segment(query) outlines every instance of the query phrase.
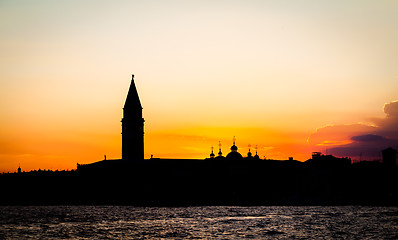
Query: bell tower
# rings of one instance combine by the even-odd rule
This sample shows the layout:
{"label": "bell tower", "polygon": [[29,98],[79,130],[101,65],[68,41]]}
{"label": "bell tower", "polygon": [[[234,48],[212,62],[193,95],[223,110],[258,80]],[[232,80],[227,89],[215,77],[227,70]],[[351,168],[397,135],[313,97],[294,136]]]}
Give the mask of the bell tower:
{"label": "bell tower", "polygon": [[144,159],[144,119],[142,116],[142,108],[136,87],[134,81],[134,74],[132,77],[131,84],[127,96],[123,110],[122,129],[122,160],[135,161],[139,161]]}

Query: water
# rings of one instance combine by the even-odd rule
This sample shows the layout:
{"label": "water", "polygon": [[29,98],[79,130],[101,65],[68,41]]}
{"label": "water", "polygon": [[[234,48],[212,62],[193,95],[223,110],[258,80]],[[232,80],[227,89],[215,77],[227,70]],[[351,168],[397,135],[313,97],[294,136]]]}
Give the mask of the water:
{"label": "water", "polygon": [[227,207],[223,206],[205,207],[161,208],[152,207],[142,208],[123,206],[33,206],[21,207],[1,206],[0,211],[0,239],[86,239],[90,238],[101,239],[186,239],[238,239],[246,238],[255,239],[398,239],[398,207],[365,207],[355,206],[333,207],[293,207],[289,206],[273,207]]}

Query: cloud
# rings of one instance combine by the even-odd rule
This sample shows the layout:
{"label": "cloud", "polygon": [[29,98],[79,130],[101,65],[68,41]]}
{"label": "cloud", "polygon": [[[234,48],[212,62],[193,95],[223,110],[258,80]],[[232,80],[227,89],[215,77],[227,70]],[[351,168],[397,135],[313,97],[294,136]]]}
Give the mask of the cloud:
{"label": "cloud", "polygon": [[376,142],[388,140],[385,137],[374,134],[367,134],[365,135],[355,136],[351,137],[351,140],[358,142]]}
{"label": "cloud", "polygon": [[355,157],[361,155],[368,158],[380,158],[380,151],[388,147],[398,148],[398,101],[394,101],[384,105],[384,113],[387,115],[383,118],[376,118],[372,119],[374,125],[369,125],[360,123],[343,125],[331,125],[317,129],[314,133],[309,136],[308,141],[314,148],[321,146],[326,147],[324,146],[331,147],[327,150],[329,154],[332,154],[338,156],[348,156]]}
{"label": "cloud", "polygon": [[397,139],[398,137],[398,101],[395,101],[384,105],[384,112],[386,113],[386,117],[382,119],[377,119],[375,122],[379,127],[377,131],[376,130],[376,134],[380,135],[385,136],[391,139]]}
{"label": "cloud", "polygon": [[398,101],[395,101],[384,105],[384,111],[387,115],[387,117],[398,117]]}
{"label": "cloud", "polygon": [[356,136],[369,134],[375,131],[378,128],[374,126],[357,123],[358,124],[336,125],[329,125],[318,129],[313,133],[309,137],[307,141],[312,145],[320,146],[329,145],[345,145],[353,142],[352,137]]}

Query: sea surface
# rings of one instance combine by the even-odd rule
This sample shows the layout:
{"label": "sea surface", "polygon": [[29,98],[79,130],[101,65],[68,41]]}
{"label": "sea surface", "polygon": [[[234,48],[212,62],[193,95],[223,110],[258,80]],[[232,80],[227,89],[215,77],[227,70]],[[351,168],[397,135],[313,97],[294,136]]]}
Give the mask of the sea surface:
{"label": "sea surface", "polygon": [[331,207],[315,206],[311,207],[299,206],[295,207],[289,206],[246,207],[230,206],[192,207],[167,208],[151,207],[106,206],[0,206],[0,239],[346,239],[398,239],[398,207],[371,207],[355,206]]}

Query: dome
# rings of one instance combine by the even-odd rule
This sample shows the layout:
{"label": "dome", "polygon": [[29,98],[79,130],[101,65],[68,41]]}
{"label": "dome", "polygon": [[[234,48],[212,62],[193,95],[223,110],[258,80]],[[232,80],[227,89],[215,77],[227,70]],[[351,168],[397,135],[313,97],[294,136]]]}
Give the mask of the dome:
{"label": "dome", "polygon": [[221,148],[218,153],[218,156],[222,156]]}
{"label": "dome", "polygon": [[251,154],[250,149],[248,153],[247,152],[247,157],[252,157],[252,152]]}
{"label": "dome", "polygon": [[[227,160],[243,160],[243,158],[241,154],[235,151],[233,151],[229,153],[228,153],[226,157]],[[232,150],[232,146],[231,149]]]}
{"label": "dome", "polygon": [[237,148],[235,144],[230,148],[232,152],[233,151],[237,151],[238,148]]}
{"label": "dome", "polygon": [[210,155],[211,158],[214,158],[215,156],[216,155],[212,152]]}

